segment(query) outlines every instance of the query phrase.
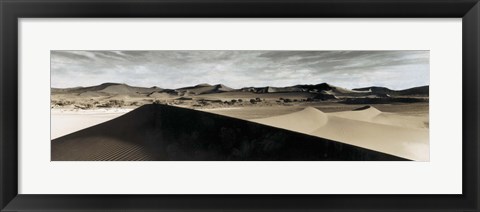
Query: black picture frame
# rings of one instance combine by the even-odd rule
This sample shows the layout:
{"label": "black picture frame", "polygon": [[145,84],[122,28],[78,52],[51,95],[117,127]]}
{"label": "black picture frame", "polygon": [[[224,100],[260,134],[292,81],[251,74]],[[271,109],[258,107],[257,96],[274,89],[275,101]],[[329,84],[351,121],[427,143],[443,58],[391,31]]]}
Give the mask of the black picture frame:
{"label": "black picture frame", "polygon": [[[100,0],[0,0],[1,35],[0,108],[0,207],[1,211],[122,211],[184,211],[188,210],[209,211],[299,211],[303,210],[316,211],[479,211],[479,142],[478,138],[479,100],[480,5],[477,0],[283,0],[141,0],[120,0],[114,1]],[[453,17],[462,18],[463,78],[463,148],[463,195],[457,195],[30,195],[18,194],[18,149],[17,145],[18,131],[18,18],[72,18],[87,18],[120,17],[128,18],[141,17],[216,17],[222,18],[237,17],[248,18],[259,17],[330,17],[353,18],[444,18]]]}

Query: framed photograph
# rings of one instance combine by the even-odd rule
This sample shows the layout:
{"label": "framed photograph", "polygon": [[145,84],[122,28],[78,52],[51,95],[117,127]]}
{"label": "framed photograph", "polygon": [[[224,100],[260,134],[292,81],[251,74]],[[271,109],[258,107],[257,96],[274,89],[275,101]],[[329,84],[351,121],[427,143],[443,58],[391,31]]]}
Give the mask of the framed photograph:
{"label": "framed photograph", "polygon": [[434,0],[398,1],[297,1],[285,0],[263,1],[174,1],[152,0],[145,1],[35,0],[4,1],[0,2],[1,23],[0,122],[1,152],[0,211],[183,211],[187,210],[298,211],[479,211],[478,75],[480,6],[477,0],[455,1]]}
{"label": "framed photograph", "polygon": [[[116,51],[54,50],[50,52],[51,62],[51,161],[299,161],[378,160],[383,161],[398,160],[429,161],[429,51],[420,50],[360,51],[236,50],[206,50]],[[344,87],[326,83],[321,80],[343,85]]]}

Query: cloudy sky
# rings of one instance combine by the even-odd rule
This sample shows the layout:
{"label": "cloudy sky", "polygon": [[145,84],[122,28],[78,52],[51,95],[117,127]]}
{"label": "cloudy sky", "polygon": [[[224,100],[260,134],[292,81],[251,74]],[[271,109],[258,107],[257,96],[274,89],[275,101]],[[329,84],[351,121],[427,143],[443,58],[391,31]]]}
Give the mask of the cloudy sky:
{"label": "cloudy sky", "polygon": [[324,82],[347,88],[354,88],[372,86],[383,86],[395,89],[402,89],[429,84],[429,51],[51,51],[51,86],[57,88],[98,85],[107,82],[125,83],[130,85],[147,87],[156,86],[164,88],[176,88],[195,85],[202,83],[217,84],[221,83],[233,88],[238,88],[252,86],[289,86],[299,84],[316,84]]}

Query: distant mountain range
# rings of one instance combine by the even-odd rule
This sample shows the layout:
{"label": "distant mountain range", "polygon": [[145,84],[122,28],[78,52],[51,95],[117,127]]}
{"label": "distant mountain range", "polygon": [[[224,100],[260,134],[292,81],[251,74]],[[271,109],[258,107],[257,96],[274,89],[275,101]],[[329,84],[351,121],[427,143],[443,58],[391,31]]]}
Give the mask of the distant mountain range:
{"label": "distant mountain range", "polygon": [[403,90],[394,90],[384,87],[369,87],[349,89],[331,85],[327,83],[322,83],[314,85],[298,85],[283,87],[274,87],[270,86],[262,87],[246,87],[239,89],[234,89],[222,84],[211,85],[209,84],[201,84],[193,86],[173,89],[161,88],[155,86],[151,88],[131,86],[126,84],[116,83],[104,83],[96,86],[65,88],[51,88],[52,95],[59,94],[72,94],[80,96],[93,96],[91,97],[118,95],[134,96],[157,97],[176,96],[180,97],[191,96],[198,96],[210,94],[227,93],[233,92],[238,93],[240,92],[256,94],[305,93],[315,94],[315,97],[322,99],[330,99],[362,97],[374,97],[378,98],[399,97],[429,97],[429,86],[416,87]]}

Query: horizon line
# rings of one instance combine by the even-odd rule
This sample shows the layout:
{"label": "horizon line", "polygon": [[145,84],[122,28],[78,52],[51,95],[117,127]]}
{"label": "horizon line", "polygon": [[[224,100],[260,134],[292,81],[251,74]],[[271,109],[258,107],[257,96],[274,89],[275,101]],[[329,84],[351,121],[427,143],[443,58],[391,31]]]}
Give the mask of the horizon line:
{"label": "horizon line", "polygon": [[384,86],[379,86],[375,85],[359,87],[351,88],[344,87],[338,86],[325,82],[320,83],[316,84],[301,84],[282,86],[269,86],[271,85],[263,86],[245,86],[238,88],[231,87],[225,84],[221,83],[217,83],[213,84],[209,83],[203,83],[192,85],[180,87],[172,88],[166,88],[155,85],[151,86],[145,86],[133,85],[125,83],[113,82],[104,82],[104,83],[92,85],[84,86],[62,87],[54,87],[50,85],[51,90],[52,89],[60,89],[81,88],[92,87],[99,86],[104,84],[108,84],[125,85],[133,87],[150,88],[157,87],[155,88],[168,89],[178,89],[197,86],[202,85],[214,86],[221,85],[237,90],[239,89],[248,88],[255,87],[253,88],[264,87],[275,87],[273,88],[291,87],[301,85],[314,85],[327,84],[331,86],[353,90],[353,89],[357,89],[373,87],[377,87],[386,88],[392,90],[396,90],[396,91],[409,89],[413,88],[429,86],[429,84],[416,86],[400,89],[392,89],[388,87]]}

